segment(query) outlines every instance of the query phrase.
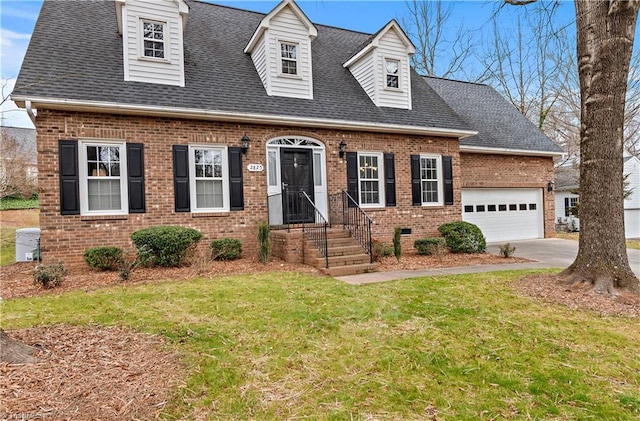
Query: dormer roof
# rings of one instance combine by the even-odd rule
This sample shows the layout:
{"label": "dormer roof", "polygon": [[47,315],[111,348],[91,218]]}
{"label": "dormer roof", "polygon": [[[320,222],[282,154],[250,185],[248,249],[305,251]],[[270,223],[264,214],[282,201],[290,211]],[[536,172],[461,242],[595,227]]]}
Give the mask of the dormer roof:
{"label": "dormer roof", "polygon": [[[116,10],[116,18],[117,22],[118,34],[122,35],[123,33],[122,12],[122,8],[126,3],[127,0],[115,0]],[[182,23],[183,31],[186,26],[187,18],[189,11],[189,7],[184,0],[173,0],[178,6],[178,10],[182,19]]]}
{"label": "dormer roof", "polygon": [[317,36],[318,32],[316,27],[309,19],[306,15],[293,0],[283,0],[270,12],[261,20],[244,50],[245,53],[251,53],[256,46],[265,31],[269,29],[272,19],[280,13],[284,9],[288,7],[296,16],[301,23],[307,28],[310,39],[311,41]]}
{"label": "dormer roof", "polygon": [[407,56],[415,54],[415,47],[414,45],[395,19],[393,19],[377,32],[368,39],[359,47],[355,53],[344,62],[343,66],[347,68],[374,49],[378,47],[381,39],[386,33],[393,30],[401,40],[405,47]]}

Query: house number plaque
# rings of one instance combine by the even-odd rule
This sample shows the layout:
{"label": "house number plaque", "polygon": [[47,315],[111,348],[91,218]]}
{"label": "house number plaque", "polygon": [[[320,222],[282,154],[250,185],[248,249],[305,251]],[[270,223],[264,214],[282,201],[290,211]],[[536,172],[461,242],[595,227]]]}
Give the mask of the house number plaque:
{"label": "house number plaque", "polygon": [[261,172],[265,169],[264,168],[262,164],[248,164],[247,166],[247,170],[250,172]]}

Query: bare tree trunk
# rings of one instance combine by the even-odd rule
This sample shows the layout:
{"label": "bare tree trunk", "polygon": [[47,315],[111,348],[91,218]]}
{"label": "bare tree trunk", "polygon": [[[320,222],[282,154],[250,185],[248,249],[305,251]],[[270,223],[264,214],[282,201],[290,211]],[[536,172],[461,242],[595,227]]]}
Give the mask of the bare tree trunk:
{"label": "bare tree trunk", "polygon": [[581,96],[581,119],[580,140],[581,148],[580,171],[580,209],[581,229],[578,255],[573,264],[562,273],[570,282],[587,282],[593,284],[598,292],[615,293],[615,288],[625,288],[640,294],[640,282],[630,268],[625,245],[623,191],[623,140],[625,97],[638,10],[640,3],[636,1],[602,0],[583,1],[576,0],[578,66]]}

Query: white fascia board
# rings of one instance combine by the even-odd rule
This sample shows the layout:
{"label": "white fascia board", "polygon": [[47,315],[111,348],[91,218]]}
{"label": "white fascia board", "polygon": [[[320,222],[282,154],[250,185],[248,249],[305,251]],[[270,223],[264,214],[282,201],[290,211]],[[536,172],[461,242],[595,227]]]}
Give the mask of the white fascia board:
{"label": "white fascia board", "polygon": [[365,56],[366,54],[372,50],[372,49],[377,47],[377,42],[375,45],[371,42],[361,50],[344,63],[343,66],[344,68],[348,68],[355,63]]}
{"label": "white fascia board", "polygon": [[115,0],[116,12],[116,16],[118,33],[119,35],[123,35],[123,27],[122,10],[125,4],[125,0]]}
{"label": "white fascia board", "polygon": [[551,157],[560,156],[564,153],[560,152],[539,151],[533,150],[512,149],[502,148],[495,148],[474,146],[460,145],[460,152],[472,153],[487,154],[509,155],[528,156],[547,156]]}
{"label": "white fascia board", "polygon": [[251,54],[253,51],[256,45],[261,38],[262,35],[265,30],[268,29],[268,24],[264,25],[264,19],[259,25],[258,27],[252,36],[249,42],[243,51],[246,54]]}
{"label": "white fascia board", "polygon": [[13,101],[23,108],[25,101],[31,101],[32,107],[56,110],[80,111],[104,113],[195,119],[277,125],[293,124],[302,127],[310,127],[349,130],[357,130],[390,133],[425,135],[463,139],[472,136],[477,135],[477,131],[403,125],[369,122],[300,117],[281,115],[271,115],[199,109],[137,105],[92,101],[86,101],[67,99],[12,97]]}

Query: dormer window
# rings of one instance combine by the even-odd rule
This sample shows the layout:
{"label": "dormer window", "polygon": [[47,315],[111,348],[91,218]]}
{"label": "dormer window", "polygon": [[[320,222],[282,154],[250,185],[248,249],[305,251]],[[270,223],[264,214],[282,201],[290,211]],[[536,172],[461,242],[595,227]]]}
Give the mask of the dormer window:
{"label": "dormer window", "polygon": [[298,44],[294,43],[281,42],[280,45],[281,65],[280,69],[282,75],[294,75],[294,76],[298,74]]}
{"label": "dormer window", "polygon": [[165,59],[165,41],[164,36],[165,28],[165,24],[163,23],[142,20],[143,57]]}
{"label": "dormer window", "polygon": [[400,64],[399,60],[385,59],[386,88],[400,89],[399,83],[400,75],[400,68]]}

